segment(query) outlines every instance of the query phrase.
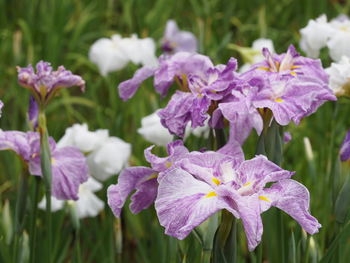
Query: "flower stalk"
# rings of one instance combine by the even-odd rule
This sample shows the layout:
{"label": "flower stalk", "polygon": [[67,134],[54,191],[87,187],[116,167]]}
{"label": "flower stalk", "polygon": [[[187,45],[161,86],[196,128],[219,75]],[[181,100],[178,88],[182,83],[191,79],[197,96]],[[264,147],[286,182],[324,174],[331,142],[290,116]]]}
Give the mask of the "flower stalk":
{"label": "flower stalk", "polygon": [[48,134],[46,121],[46,117],[44,109],[40,108],[39,112],[39,116],[38,120],[40,137],[40,146],[41,166],[42,174],[44,182],[45,187],[46,207],[46,219],[47,241],[47,262],[50,263],[52,262],[51,258],[52,238],[51,205],[51,180],[52,182],[51,153],[48,138]]}
{"label": "flower stalk", "polygon": [[20,184],[19,186],[16,204],[15,227],[14,245],[13,258],[13,262],[17,262],[19,258],[21,248],[19,244],[23,231],[25,221],[26,217],[27,195],[28,193],[28,174],[29,176],[27,169],[23,169],[23,172],[20,178]]}
{"label": "flower stalk", "polygon": [[37,205],[39,198],[39,191],[41,180],[39,177],[35,177],[34,188],[34,194],[31,211],[32,211],[30,226],[30,258],[29,262],[32,263],[33,263],[37,262],[35,256],[36,235],[36,222],[38,206]]}

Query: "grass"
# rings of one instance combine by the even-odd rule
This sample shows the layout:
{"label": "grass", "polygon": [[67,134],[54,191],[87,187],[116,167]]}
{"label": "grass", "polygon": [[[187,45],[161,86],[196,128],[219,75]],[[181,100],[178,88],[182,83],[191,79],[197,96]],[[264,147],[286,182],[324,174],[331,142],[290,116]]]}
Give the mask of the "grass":
{"label": "grass", "polygon": [[[133,99],[125,103],[119,99],[116,89],[118,83],[130,77],[137,67],[129,65],[125,70],[109,74],[106,78],[100,76],[97,69],[87,58],[89,48],[96,39],[118,33],[128,37],[133,32],[142,37],[161,38],[166,21],[170,18],[175,19],[181,28],[191,31],[198,36],[201,52],[211,57],[215,63],[225,63],[232,55],[240,60],[239,54],[227,48],[229,42],[244,46],[250,46],[252,41],[260,37],[272,38],[277,52],[284,52],[290,44],[298,45],[300,28],[306,25],[308,20],[324,13],[330,18],[349,11],[350,3],[346,1],[292,0],[213,1],[199,0],[179,0],[175,1],[155,0],[96,1],[92,0],[0,0],[0,98],[5,104],[0,122],[1,130],[27,130],[26,117],[28,92],[17,84],[16,65],[22,66],[42,60],[50,61],[55,67],[62,64],[86,80],[87,88],[83,95],[76,88],[63,93],[48,108],[49,133],[57,140],[62,136],[66,128],[77,122],[88,122],[90,129],[107,128],[111,134],[133,144],[133,153],[131,160],[132,165],[146,165],[142,150],[150,145],[136,133],[142,118],[165,104],[154,91],[150,81],[146,82]],[[295,179],[303,183],[310,189],[312,214],[323,224],[321,231],[311,239],[306,237],[294,221],[284,214],[286,248],[289,262],[316,262],[332,249],[333,253],[328,262],[345,262],[350,253],[348,226],[335,221],[334,206],[336,198],[347,174],[337,172],[336,160],[340,144],[350,124],[349,114],[350,106],[348,99],[342,99],[336,103],[327,103],[315,114],[304,120],[300,126],[291,126],[286,129],[292,133],[293,140],[285,146],[283,168],[296,171]],[[119,255],[115,239],[115,220],[108,206],[98,217],[86,219],[81,222],[80,244],[83,262],[200,262],[201,247],[194,235],[181,242],[164,235],[153,210],[149,209],[136,216],[125,209],[122,219],[123,235],[123,254]],[[0,258],[0,262],[11,262],[11,247],[8,242],[13,228],[9,225],[13,220],[21,166],[13,153],[0,152]],[[53,214],[54,238],[54,262],[77,262],[74,249],[76,237],[73,225],[65,210]],[[280,241],[273,238],[275,234],[274,222],[267,222],[274,210],[264,215],[264,258],[269,257],[271,262],[278,262],[276,249]],[[255,262],[257,255],[247,253],[244,233],[240,230],[239,247],[239,261]],[[303,142],[303,137],[309,137],[313,148],[314,160],[306,159]],[[253,135],[245,146],[247,159],[253,156],[257,137]],[[39,227],[36,251],[39,255],[45,245],[43,228]],[[105,188],[98,193],[105,201],[107,185],[117,182],[115,177],[105,183]],[[344,233],[339,238],[341,246],[332,248],[332,243],[338,233]],[[44,212],[39,210],[38,226],[44,223]],[[188,140],[189,149],[204,142]],[[323,58],[325,66],[331,62],[324,51]],[[34,184],[34,178],[29,178],[30,189]],[[309,258],[305,258],[305,251],[309,251]]]}

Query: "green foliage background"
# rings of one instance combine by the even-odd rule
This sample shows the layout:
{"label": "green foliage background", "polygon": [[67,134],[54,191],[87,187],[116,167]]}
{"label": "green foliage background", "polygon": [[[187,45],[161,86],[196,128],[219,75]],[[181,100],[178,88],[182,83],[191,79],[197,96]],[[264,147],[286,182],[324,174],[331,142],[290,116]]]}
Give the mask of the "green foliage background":
{"label": "green foliage background", "polygon": [[[152,37],[157,40],[161,39],[166,21],[171,18],[176,20],[180,28],[193,32],[199,39],[201,53],[210,56],[215,63],[225,63],[232,55],[241,61],[238,53],[227,48],[228,43],[249,47],[254,39],[261,37],[272,38],[277,52],[284,52],[290,43],[298,46],[300,28],[305,26],[308,20],[324,13],[330,18],[349,11],[350,2],[332,0],[238,0],[234,1],[204,0],[103,0],[0,0],[0,98],[5,104],[0,122],[1,130],[27,130],[26,115],[29,92],[18,85],[16,67],[43,60],[50,61],[54,67],[62,65],[86,79],[87,87],[85,94],[80,94],[78,88],[65,91],[51,103],[48,109],[49,134],[57,140],[63,135],[66,128],[77,122],[86,122],[91,130],[107,128],[112,136],[117,136],[133,145],[132,165],[144,165],[143,149],[150,145],[136,132],[142,118],[165,104],[154,91],[151,81],[147,81],[134,98],[125,103],[119,99],[116,87],[122,81],[132,76],[137,67],[132,65],[121,71],[109,74],[106,78],[100,76],[96,67],[87,58],[89,48],[96,39],[117,33],[127,36],[135,32],[141,37]],[[350,253],[349,226],[335,222],[334,204],[339,191],[347,175],[339,172],[336,168],[339,146],[350,124],[349,115],[350,110],[348,100],[342,99],[335,103],[327,103],[315,114],[303,121],[299,127],[291,126],[286,129],[292,133],[293,140],[285,146],[285,156],[283,168],[296,171],[295,179],[303,183],[311,190],[311,211],[323,226],[319,234],[310,239],[303,236],[299,226],[286,215],[284,220],[287,234],[284,241],[288,253],[288,262],[316,262],[324,256],[338,233],[344,233],[329,262],[345,262]],[[124,241],[122,254],[118,253],[121,244],[116,244],[115,231],[115,219],[106,205],[105,211],[96,218],[86,219],[81,222],[80,248],[83,262],[201,262],[201,245],[193,235],[181,242],[164,235],[153,210],[149,209],[136,216],[125,210],[122,220]],[[21,173],[21,166],[14,154],[0,151],[0,199],[1,203],[0,262],[11,262],[11,232],[19,177]],[[75,237],[71,220],[65,211],[54,213],[55,244],[54,248],[55,262],[77,262],[75,250]],[[278,249],[280,240],[275,239],[275,223],[264,219],[264,258],[269,258],[269,262],[278,262]],[[239,247],[239,262],[255,262],[255,254],[247,252],[244,233],[240,230]],[[45,246],[43,236],[44,213],[40,210],[37,224],[39,227],[37,253],[41,254]],[[314,161],[307,160],[302,137],[309,137],[314,151]],[[245,146],[247,159],[253,156],[257,136],[252,136]],[[202,141],[192,138],[186,142],[191,150],[206,144]],[[106,186],[117,181],[115,177],[108,181],[98,195],[106,200]],[[323,64],[328,67],[330,61],[326,52],[322,52]]]}

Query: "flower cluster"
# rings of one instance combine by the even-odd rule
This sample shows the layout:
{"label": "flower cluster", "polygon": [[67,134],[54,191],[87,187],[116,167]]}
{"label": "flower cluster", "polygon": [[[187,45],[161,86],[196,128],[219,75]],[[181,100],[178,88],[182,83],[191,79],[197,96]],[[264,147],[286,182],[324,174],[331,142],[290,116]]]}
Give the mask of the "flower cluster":
{"label": "flower cluster", "polygon": [[193,53],[179,52],[170,57],[160,56],[158,68],[154,69],[143,67],[136,72],[132,79],[122,82],[119,86],[119,93],[122,99],[127,100],[133,96],[142,82],[149,77],[154,76],[154,88],[163,98],[167,93],[172,83],[176,82],[179,88],[172,97],[166,107],[158,112],[162,124],[173,134],[184,137],[186,125],[190,122],[193,128],[203,126],[206,120],[210,118],[209,124],[214,128],[223,126],[223,116],[233,124],[232,130],[239,129],[240,131],[232,132],[238,141],[243,142],[253,127],[260,133],[262,129],[263,120],[260,109],[271,110],[276,121],[281,125],[287,125],[291,120],[298,124],[301,119],[315,112],[324,101],[336,99],[332,91],[328,86],[328,77],[322,66],[320,61],[300,56],[291,45],[286,54],[276,55],[272,54],[267,48],[263,49],[264,60],[251,66],[249,70],[241,74],[236,73],[237,64],[235,59],[231,58],[227,64],[214,66],[210,59],[206,56]]}
{"label": "flower cluster", "polygon": [[323,14],[315,20],[310,20],[306,26],[300,30],[301,35],[300,46],[305,53],[310,57],[315,58],[319,56],[320,50],[324,47],[328,47],[330,57],[335,61],[339,61],[343,55],[350,57],[350,49],[348,45],[350,38],[350,21],[348,17],[344,15],[341,15],[334,19],[329,22],[327,21],[327,17]]}
{"label": "flower cluster", "polygon": [[[218,139],[217,131],[228,128],[230,138],[218,151],[189,152],[180,139],[167,145],[168,157],[158,157],[151,153],[152,147],[145,150],[145,157],[152,167],[128,167],[120,174],[117,184],[108,188],[108,202],[115,215],[119,217],[128,195],[136,190],[131,199],[130,209],[133,213],[137,213],[154,203],[160,223],[165,229],[166,234],[182,239],[186,237],[192,230],[218,211],[224,209],[232,213],[234,217],[241,219],[247,236],[249,250],[254,250],[261,240],[262,228],[261,214],[273,206],[285,211],[300,224],[306,232],[313,234],[317,232],[321,224],[309,213],[309,192],[304,186],[290,178],[295,173],[284,170],[261,155],[246,161],[241,147],[253,128],[260,134],[263,130],[267,130],[273,121],[276,125],[285,126],[292,122],[299,124],[303,118],[312,114],[326,101],[336,100],[334,93],[328,86],[329,78],[322,66],[321,61],[301,56],[292,45],[282,54],[273,54],[273,43],[262,39],[255,43],[263,47],[260,55],[255,52],[253,58],[241,73],[237,73],[237,60],[231,57],[226,64],[215,65],[208,56],[190,52],[179,52],[172,54],[164,54],[159,57],[157,67],[143,67],[135,72],[132,78],[119,84],[119,95],[124,100],[130,99],[138,89],[143,81],[153,76],[153,84],[156,91],[163,98],[172,93],[170,100],[164,108],[156,112],[163,126],[162,133],[167,129],[170,133],[184,139],[189,124],[192,128],[203,127],[207,122]],[[285,137],[286,142],[292,138],[288,132]],[[159,145],[163,145],[171,137],[166,137]],[[170,91],[174,85],[178,88],[174,92]],[[159,122],[152,116],[152,123]]]}

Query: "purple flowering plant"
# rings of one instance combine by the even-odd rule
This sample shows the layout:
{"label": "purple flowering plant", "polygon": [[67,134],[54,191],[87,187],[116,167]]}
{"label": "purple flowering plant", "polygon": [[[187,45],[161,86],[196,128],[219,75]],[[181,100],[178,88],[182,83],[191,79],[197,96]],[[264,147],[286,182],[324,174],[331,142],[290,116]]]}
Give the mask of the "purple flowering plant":
{"label": "purple flowering plant", "polygon": [[[119,95],[124,100],[131,99],[143,81],[152,76],[155,90],[163,99],[169,93],[174,82],[177,88],[164,108],[158,112],[161,123],[172,134],[183,138],[188,122],[193,128],[203,126],[205,121],[209,119],[212,140],[217,141],[206,151],[189,151],[178,140],[168,145],[168,157],[159,158],[150,153],[150,148],[145,150],[145,157],[152,167],[129,167],[122,172],[116,185],[110,186],[108,190],[108,202],[116,217],[120,217],[121,211],[128,195],[135,190],[131,198],[130,208],[133,213],[137,213],[154,203],[160,224],[165,228],[165,233],[180,239],[187,237],[193,230],[219,211],[223,211],[215,238],[213,247],[222,247],[236,239],[232,235],[234,218],[241,219],[246,236],[249,250],[254,250],[262,240],[263,226],[261,214],[273,207],[278,208],[291,216],[308,234],[315,234],[321,226],[310,213],[310,194],[306,187],[290,177],[295,173],[281,168],[284,134],[282,128],[292,122],[299,124],[301,120],[315,112],[324,102],[336,100],[334,93],[328,86],[328,77],[319,60],[303,57],[295,50],[294,46],[290,46],[285,54],[271,54],[268,49],[261,50],[265,60],[252,65],[249,70],[241,74],[237,72],[237,60],[231,57],[226,65],[214,65],[209,57],[197,53],[181,52],[162,55],[156,68],[140,68],[132,78],[119,84]],[[246,161],[241,147],[254,127],[259,136],[256,157]],[[228,260],[231,256],[213,249],[213,257]],[[287,142],[292,136],[287,134]],[[224,138],[228,133],[228,141]]]}

